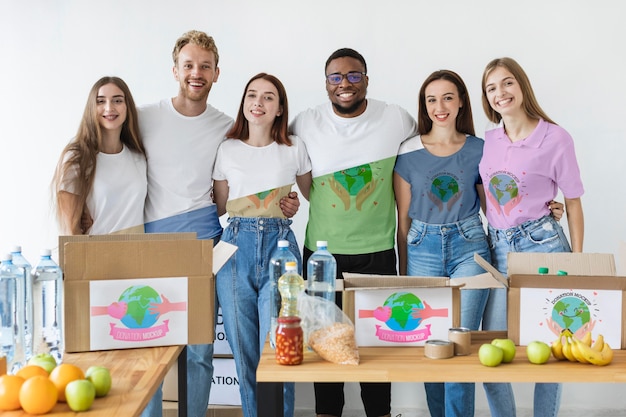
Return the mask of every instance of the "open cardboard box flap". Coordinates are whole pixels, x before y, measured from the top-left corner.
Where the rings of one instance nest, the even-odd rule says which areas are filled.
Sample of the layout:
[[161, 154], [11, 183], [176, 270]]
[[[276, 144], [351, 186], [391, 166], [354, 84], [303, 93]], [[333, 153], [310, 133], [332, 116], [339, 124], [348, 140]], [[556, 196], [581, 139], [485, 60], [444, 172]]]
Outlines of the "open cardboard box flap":
[[440, 287], [444, 286], [457, 287], [463, 290], [470, 289], [501, 288], [506, 285], [506, 278], [502, 281], [496, 276], [487, 272], [482, 274], [474, 276], [451, 279], [447, 277], [426, 277], [404, 276], [374, 275], [351, 273], [343, 273], [343, 280], [337, 280], [338, 284], [343, 284], [342, 289], [338, 286], [337, 290], [349, 291], [367, 289], [394, 288], [401, 288]]
[[[557, 270], [562, 270], [567, 271], [569, 275], [579, 275], [588, 276], [592, 275], [603, 276], [615, 276], [616, 272], [613, 254], [582, 253], [520, 253], [512, 252], [507, 255], [507, 272], [509, 277], [516, 274], [524, 274], [528, 275], [537, 273], [539, 267], [547, 267], [550, 274], [555, 275]], [[475, 261], [482, 267], [493, 275], [498, 280], [504, 283], [508, 280], [501, 274], [488, 262], [477, 253], [474, 256]]]

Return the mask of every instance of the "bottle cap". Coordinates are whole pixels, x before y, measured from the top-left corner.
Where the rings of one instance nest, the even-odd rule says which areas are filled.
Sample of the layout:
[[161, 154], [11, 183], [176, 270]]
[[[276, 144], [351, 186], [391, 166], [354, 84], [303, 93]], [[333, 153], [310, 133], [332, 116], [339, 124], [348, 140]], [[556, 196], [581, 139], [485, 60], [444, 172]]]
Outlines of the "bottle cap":
[[297, 263], [292, 261], [290, 261], [285, 263], [285, 270], [296, 270], [297, 268]]
[[11, 261], [12, 259], [12, 254], [10, 253], [4, 253], [0, 259], [2, 261]]
[[569, 274], [567, 272], [562, 270], [558, 270], [557, 273], [558, 276], [565, 276]]
[[316, 242], [318, 248], [321, 247], [326, 247], [328, 246], [328, 242], [326, 241], [322, 241], [320, 240]]
[[549, 270], [549, 268], [545, 267], [539, 267], [538, 269], [538, 273], [541, 274], [548, 274]]
[[44, 249], [40, 250], [40, 256], [51, 256], [51, 250], [49, 249]]
[[21, 252], [22, 248], [20, 247], [22, 246], [16, 245], [14, 247], [13, 245], [11, 252], [15, 253], [16, 252]]
[[289, 247], [289, 241], [285, 240], [279, 240], [278, 243], [278, 247]]

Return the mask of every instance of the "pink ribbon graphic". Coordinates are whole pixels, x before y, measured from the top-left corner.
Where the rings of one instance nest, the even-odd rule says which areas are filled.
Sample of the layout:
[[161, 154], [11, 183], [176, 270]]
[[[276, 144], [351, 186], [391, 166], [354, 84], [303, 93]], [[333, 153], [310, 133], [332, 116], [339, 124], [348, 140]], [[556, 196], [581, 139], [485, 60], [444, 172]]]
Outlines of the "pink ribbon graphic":
[[409, 332], [398, 332], [390, 330], [382, 329], [380, 325], [376, 325], [376, 331], [375, 335], [382, 341], [404, 343], [410, 343], [424, 341], [428, 339], [431, 334], [430, 329], [431, 325], [427, 324], [424, 329], [417, 330]]
[[163, 324], [158, 326], [152, 327], [145, 329], [129, 329], [115, 326], [115, 323], [110, 323], [110, 335], [115, 340], [134, 342], [158, 339], [166, 336], [169, 331], [168, 324], [169, 320], [164, 320]]

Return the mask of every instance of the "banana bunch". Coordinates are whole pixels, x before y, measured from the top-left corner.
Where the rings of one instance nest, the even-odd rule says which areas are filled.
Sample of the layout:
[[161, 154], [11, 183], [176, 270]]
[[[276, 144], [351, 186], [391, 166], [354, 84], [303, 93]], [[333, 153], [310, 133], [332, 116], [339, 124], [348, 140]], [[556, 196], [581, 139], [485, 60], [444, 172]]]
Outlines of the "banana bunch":
[[559, 360], [568, 360], [572, 362], [577, 362], [602, 366], [611, 363], [613, 356], [613, 352], [608, 343], [605, 343], [603, 335], [599, 335], [592, 346], [592, 339], [590, 331], [581, 339], [576, 338], [569, 329], [565, 329], [557, 339], [551, 343], [551, 347], [552, 353], [555, 358]]

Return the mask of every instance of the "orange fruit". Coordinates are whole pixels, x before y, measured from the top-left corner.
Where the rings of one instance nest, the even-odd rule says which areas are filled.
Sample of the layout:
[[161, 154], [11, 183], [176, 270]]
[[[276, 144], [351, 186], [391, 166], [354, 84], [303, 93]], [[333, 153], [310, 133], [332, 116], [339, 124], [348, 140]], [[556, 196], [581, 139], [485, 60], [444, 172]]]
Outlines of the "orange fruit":
[[39, 375], [30, 378], [23, 383], [19, 392], [19, 402], [23, 410], [30, 414], [44, 414], [50, 411], [54, 407], [57, 402], [58, 393], [55, 385], [46, 377]]
[[79, 379], [86, 379], [83, 370], [79, 367], [75, 365], [67, 363], [61, 363], [52, 370], [48, 378], [53, 382], [57, 389], [58, 395], [58, 400], [64, 402], [66, 401], [65, 396], [65, 388], [69, 382]]
[[37, 365], [26, 365], [19, 369], [15, 374], [22, 377], [26, 380], [31, 377], [39, 375], [43, 376], [48, 377], [48, 372], [43, 368]]
[[20, 408], [19, 395], [20, 389], [25, 380], [21, 376], [13, 375], [2, 375], [0, 378], [0, 410], [10, 411], [11, 410], [16, 410]]

